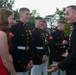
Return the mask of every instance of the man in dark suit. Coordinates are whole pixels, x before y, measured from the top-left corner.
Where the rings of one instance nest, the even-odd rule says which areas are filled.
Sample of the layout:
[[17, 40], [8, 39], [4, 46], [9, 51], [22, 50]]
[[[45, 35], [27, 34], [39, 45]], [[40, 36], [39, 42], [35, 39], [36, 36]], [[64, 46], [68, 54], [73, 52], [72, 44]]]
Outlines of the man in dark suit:
[[51, 72], [58, 70], [60, 68], [62, 70], [66, 70], [66, 74], [69, 75], [76, 75], [76, 6], [75, 5], [71, 5], [67, 7], [65, 11], [65, 17], [67, 20], [67, 22], [71, 24], [72, 26], [73, 24], [73, 29], [71, 37], [71, 46], [72, 52], [62, 61], [58, 64], [54, 64], [50, 65], [52, 66], [52, 69], [46, 71]]
[[28, 70], [30, 70], [33, 66], [33, 53], [34, 55], [33, 50], [34, 50], [33, 39], [34, 41], [31, 30], [27, 25], [26, 27], [26, 22], [28, 22], [30, 17], [30, 10], [27, 8], [21, 8], [19, 11], [20, 21], [18, 21], [18, 23], [12, 26], [10, 30], [10, 33], [14, 36], [11, 38], [12, 46], [12, 51], [13, 63], [18, 75], [28, 75]]
[[[49, 40], [50, 53], [50, 57], [52, 61], [52, 63], [58, 63], [64, 59], [65, 57], [62, 56], [64, 52], [65, 54], [66, 50], [68, 47], [69, 41], [68, 43], [69, 38], [67, 36], [63, 31], [65, 29], [66, 25], [65, 21], [59, 21], [57, 27], [57, 29], [55, 31], [51, 32]], [[65, 75], [65, 71], [61, 71], [60, 69], [60, 75]], [[57, 71], [52, 73], [52, 75], [58, 75], [58, 69]], [[51, 40], [51, 38], [52, 38], [52, 39]]]
[[42, 20], [43, 22], [43, 18], [39, 17], [36, 17], [34, 22], [35, 24], [35, 28], [32, 30], [34, 38], [35, 43], [34, 41], [35, 45], [34, 54], [34, 59], [33, 64], [34, 64], [32, 69], [31, 70], [31, 75], [42, 75], [42, 65], [47, 59], [47, 57], [45, 47], [45, 36], [42, 29], [41, 28], [41, 27], [43, 23]]

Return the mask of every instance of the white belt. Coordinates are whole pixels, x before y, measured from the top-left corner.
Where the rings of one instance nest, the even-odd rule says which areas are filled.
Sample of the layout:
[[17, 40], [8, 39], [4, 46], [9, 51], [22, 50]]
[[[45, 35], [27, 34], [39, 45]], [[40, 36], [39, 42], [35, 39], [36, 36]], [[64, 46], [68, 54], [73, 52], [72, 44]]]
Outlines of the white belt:
[[17, 49], [21, 50], [25, 50], [25, 47], [23, 46], [17, 46]]
[[43, 49], [43, 47], [35, 47], [38, 49]]

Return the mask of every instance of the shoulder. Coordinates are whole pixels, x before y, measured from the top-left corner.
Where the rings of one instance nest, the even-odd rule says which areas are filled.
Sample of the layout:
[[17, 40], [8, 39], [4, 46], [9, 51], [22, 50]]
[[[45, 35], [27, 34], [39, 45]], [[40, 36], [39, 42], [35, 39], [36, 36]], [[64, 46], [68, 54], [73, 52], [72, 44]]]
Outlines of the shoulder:
[[11, 28], [18, 28], [19, 26], [19, 24], [14, 24], [16, 25], [12, 25]]
[[0, 32], [0, 37], [1, 39], [6, 38], [7, 38], [7, 36], [5, 32], [1, 31]]
[[26, 27], [27, 30], [31, 30], [32, 32], [32, 28], [28, 26], [26, 26]]
[[57, 35], [58, 33], [58, 31], [53, 31], [55, 32], [51, 32], [51, 35]]
[[19, 28], [20, 28], [18, 24], [14, 25], [12, 25], [10, 29], [9, 28], [10, 32], [17, 32]]

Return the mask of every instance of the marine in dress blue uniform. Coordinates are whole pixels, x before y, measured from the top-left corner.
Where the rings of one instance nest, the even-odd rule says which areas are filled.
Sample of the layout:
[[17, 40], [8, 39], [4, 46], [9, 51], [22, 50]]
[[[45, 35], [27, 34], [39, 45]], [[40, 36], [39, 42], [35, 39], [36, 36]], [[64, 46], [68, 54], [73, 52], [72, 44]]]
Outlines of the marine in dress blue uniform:
[[26, 27], [26, 21], [28, 21], [30, 14], [29, 16], [30, 12], [29, 14], [29, 9], [25, 8], [21, 8], [19, 13], [20, 15], [20, 21], [18, 21], [18, 23], [12, 26], [10, 30], [10, 34], [11, 32], [14, 36], [15, 37], [11, 38], [12, 46], [12, 51], [13, 63], [16, 70], [18, 74], [19, 75], [28, 75], [27, 71], [31, 69], [33, 66], [33, 59], [34, 55], [33, 57], [34, 51], [34, 44], [33, 46], [34, 42], [33, 44], [34, 37], [33, 39], [31, 28], [30, 29], [27, 25]]
[[31, 75], [42, 75], [42, 65], [45, 61], [47, 57], [46, 55], [45, 44], [45, 36], [42, 29], [40, 29], [40, 28], [42, 24], [42, 20], [44, 20], [40, 17], [36, 17], [35, 20], [35, 28], [32, 30], [34, 38], [35, 49], [34, 50], [34, 59], [33, 64], [34, 64], [32, 69], [31, 70]]
[[[52, 60], [52, 63], [58, 63], [64, 59], [66, 58], [61, 55], [64, 53], [65, 53], [68, 47], [69, 41], [68, 42], [69, 38], [68, 37], [63, 31], [65, 28], [65, 23], [66, 25], [65, 21], [59, 21], [58, 24], [58, 26], [56, 30], [52, 32], [51, 33], [49, 39], [50, 43], [49, 41], [50, 45], [49, 43], [50, 47], [49, 45], [50, 49], [50, 60]], [[52, 75], [58, 75], [58, 71], [54, 72], [53, 71]], [[60, 70], [60, 75], [65, 75], [65, 72], [64, 72]], [[66, 44], [67, 43], [63, 44], [63, 42], [64, 41], [66, 41], [68, 43]], [[63, 28], [62, 29], [62, 27], [63, 27]]]

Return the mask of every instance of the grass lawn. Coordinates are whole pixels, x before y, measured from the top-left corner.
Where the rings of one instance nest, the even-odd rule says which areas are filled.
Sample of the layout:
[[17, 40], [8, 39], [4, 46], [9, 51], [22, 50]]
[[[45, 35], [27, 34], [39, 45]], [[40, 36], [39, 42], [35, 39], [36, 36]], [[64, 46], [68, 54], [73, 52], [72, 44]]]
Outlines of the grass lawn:
[[[48, 67], [49, 70], [51, 68], [49, 64]], [[49, 75], [51, 75], [50, 71], [48, 74]], [[58, 75], [60, 75], [60, 72], [58, 72]]]

